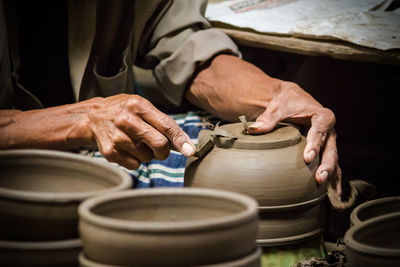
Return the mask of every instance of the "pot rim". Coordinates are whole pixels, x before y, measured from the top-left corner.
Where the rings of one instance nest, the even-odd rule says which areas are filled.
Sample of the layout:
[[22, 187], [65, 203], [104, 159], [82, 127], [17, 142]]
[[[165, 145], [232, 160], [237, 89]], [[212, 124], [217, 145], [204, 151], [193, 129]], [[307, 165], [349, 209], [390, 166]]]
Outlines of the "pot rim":
[[350, 216], [350, 220], [352, 224], [353, 225], [357, 225], [365, 221], [361, 221], [358, 215], [359, 215], [360, 210], [363, 210], [368, 208], [372, 206], [379, 205], [383, 203], [400, 202], [400, 196], [390, 196], [392, 197], [387, 197], [371, 200], [370, 200], [359, 205], [351, 212]]
[[[199, 267], [215, 267], [244, 266], [245, 263], [256, 261], [258, 258], [261, 262], [262, 249], [258, 246], [254, 251], [247, 255], [237, 259], [232, 260], [225, 262], [206, 265], [196, 266]], [[83, 251], [79, 254], [79, 262], [87, 265], [91, 265], [97, 267], [121, 267], [123, 266], [107, 265], [109, 264], [98, 263], [91, 260], [87, 258]]]
[[267, 212], [269, 211], [274, 212], [291, 210], [301, 208], [305, 208], [313, 206], [323, 201], [326, 197], [326, 191], [325, 193], [316, 198], [306, 201], [298, 203], [288, 205], [272, 206], [261, 206], [258, 208], [260, 212]]
[[116, 174], [121, 178], [120, 183], [115, 186], [106, 189], [83, 192], [73, 192], [61, 193], [59, 192], [55, 193], [47, 192], [25, 191], [4, 188], [0, 187], [0, 198], [5, 198], [29, 202], [37, 202], [54, 204], [59, 203], [80, 202], [85, 199], [95, 195], [118, 191], [132, 187], [132, 179], [130, 175], [122, 170], [105, 162], [103, 162], [77, 154], [59, 151], [40, 149], [14, 149], [10, 150], [6, 150], [0, 151], [0, 159], [5, 156], [21, 157], [32, 156], [51, 159], [64, 160], [71, 162], [78, 162], [85, 165], [94, 166], [92, 168], [103, 169]]
[[374, 256], [380, 256], [396, 258], [400, 258], [400, 249], [381, 248], [376, 246], [368, 245], [362, 243], [354, 239], [353, 236], [367, 227], [372, 227], [375, 225], [380, 224], [386, 221], [389, 221], [396, 218], [400, 220], [400, 212], [394, 212], [388, 214], [376, 217], [365, 221], [357, 225], [351, 227], [346, 233], [344, 237], [344, 241], [346, 246], [353, 250], [363, 254], [366, 254]]
[[[248, 196], [234, 192], [220, 190], [200, 188], [154, 188], [150, 189], [130, 190], [101, 195], [85, 200], [79, 205], [78, 212], [81, 220], [99, 227], [113, 230], [135, 232], [180, 232], [208, 230], [224, 228], [241, 224], [254, 219], [258, 218], [257, 203], [254, 199]], [[226, 216], [215, 218], [178, 222], [170, 222], [164, 221], [160, 222], [138, 221], [133, 221], [111, 218], [95, 214], [90, 210], [96, 206], [114, 200], [150, 196], [168, 196], [170, 195], [196, 196], [199, 197], [213, 197], [219, 199], [233, 201], [243, 206], [246, 209], [237, 213]]]
[[82, 248], [82, 242], [80, 238], [72, 239], [45, 241], [12, 241], [0, 240], [0, 249], [15, 250], [35, 250], [39, 251], [46, 250], [54, 250], [67, 249]]

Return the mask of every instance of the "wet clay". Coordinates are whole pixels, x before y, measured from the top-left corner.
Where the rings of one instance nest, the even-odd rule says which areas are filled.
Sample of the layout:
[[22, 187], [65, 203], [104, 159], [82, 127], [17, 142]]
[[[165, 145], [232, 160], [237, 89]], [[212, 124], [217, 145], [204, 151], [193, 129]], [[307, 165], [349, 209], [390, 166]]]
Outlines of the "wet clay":
[[5, 150], [0, 152], [0, 240], [13, 240], [34, 241], [68, 239], [78, 237], [78, 216], [77, 209], [79, 204], [86, 198], [97, 195], [131, 188], [132, 181], [130, 176], [114, 166], [89, 158], [72, 153], [44, 150]]
[[193, 157], [189, 159], [185, 173], [185, 187], [194, 187], [212, 188], [238, 192], [251, 196], [258, 201], [260, 214], [260, 229], [257, 242], [266, 245], [273, 245], [304, 241], [304, 238], [314, 237], [320, 233], [322, 228], [323, 214], [322, 204], [326, 195], [326, 186], [317, 184], [315, 180], [315, 172], [319, 163], [319, 157], [309, 164], [304, 163], [303, 153], [306, 143], [305, 139], [296, 128], [288, 125], [280, 125], [269, 133], [260, 135], [250, 135], [245, 132], [242, 123], [222, 125], [220, 128], [229, 133], [229, 137], [207, 130], [202, 135], [203, 140], [208, 140], [203, 136], [208, 134], [214, 145], [203, 157]]
[[85, 255], [95, 262], [108, 265], [133, 266], [196, 266], [221, 263], [245, 257], [255, 251], [256, 247], [255, 241], [257, 234], [257, 204], [255, 200], [245, 195], [217, 190], [194, 188], [156, 188], [119, 192], [89, 199], [84, 201], [79, 208], [80, 222], [79, 226]]

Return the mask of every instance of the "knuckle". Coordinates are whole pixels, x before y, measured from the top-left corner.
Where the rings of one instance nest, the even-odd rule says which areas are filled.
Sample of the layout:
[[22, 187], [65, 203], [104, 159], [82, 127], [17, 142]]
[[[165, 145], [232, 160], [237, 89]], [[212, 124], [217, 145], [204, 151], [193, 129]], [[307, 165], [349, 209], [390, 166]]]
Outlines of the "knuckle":
[[272, 119], [279, 120], [283, 117], [283, 113], [281, 109], [280, 109], [278, 105], [274, 104], [270, 106], [267, 110], [269, 113], [269, 117], [271, 117], [267, 119], [269, 119], [274, 118]]
[[169, 147], [168, 140], [164, 137], [157, 137], [159, 138], [154, 138], [152, 142], [152, 148], [155, 150], [160, 150], [169, 149]]
[[129, 111], [140, 114], [145, 112], [148, 108], [148, 106], [149, 102], [144, 98], [141, 97], [137, 95], [132, 95], [127, 102], [126, 105]]
[[172, 119], [165, 115], [166, 116], [161, 117], [160, 120], [160, 124], [165, 131], [170, 132], [175, 130], [176, 124]]
[[122, 112], [118, 114], [114, 119], [114, 123], [117, 127], [121, 127], [125, 126], [128, 121], [130, 121], [130, 117], [128, 113], [126, 112]]
[[336, 117], [334, 113], [331, 109], [327, 108], [323, 108], [323, 109], [322, 113], [324, 118], [328, 121], [331, 126], [333, 126], [336, 122]]
[[103, 147], [102, 154], [107, 160], [112, 162], [116, 162], [117, 158], [117, 152], [114, 148], [113, 146], [108, 146], [104, 148]]
[[120, 133], [117, 133], [112, 136], [113, 147], [115, 148], [127, 145], [129, 142], [129, 140], [127, 140], [127, 137]]
[[281, 82], [281, 88], [287, 89], [291, 89], [299, 87], [296, 83], [288, 81], [285, 81]]

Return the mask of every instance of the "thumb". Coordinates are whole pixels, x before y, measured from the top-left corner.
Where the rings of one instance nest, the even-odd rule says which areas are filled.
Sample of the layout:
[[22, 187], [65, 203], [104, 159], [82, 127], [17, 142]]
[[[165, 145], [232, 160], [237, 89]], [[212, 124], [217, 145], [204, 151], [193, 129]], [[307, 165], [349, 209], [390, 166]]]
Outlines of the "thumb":
[[249, 126], [247, 130], [250, 134], [258, 134], [265, 133], [270, 131], [277, 125], [280, 120], [281, 122], [281, 117], [276, 113], [278, 112], [272, 112], [267, 107], [266, 111], [259, 116], [254, 123]]

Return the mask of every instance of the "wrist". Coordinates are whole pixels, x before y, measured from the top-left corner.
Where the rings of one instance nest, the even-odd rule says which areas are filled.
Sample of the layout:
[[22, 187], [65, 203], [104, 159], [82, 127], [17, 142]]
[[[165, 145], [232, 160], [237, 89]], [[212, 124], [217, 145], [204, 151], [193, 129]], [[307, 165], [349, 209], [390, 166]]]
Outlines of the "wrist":
[[95, 145], [96, 141], [93, 135], [92, 129], [91, 114], [101, 107], [100, 101], [104, 98], [98, 97], [91, 99], [74, 104], [70, 105], [68, 112], [68, 116], [74, 121], [74, 125], [71, 130], [66, 136], [65, 142], [77, 146], [88, 146]]
[[279, 94], [282, 89], [283, 80], [273, 78], [267, 75], [261, 70], [255, 66], [239, 58], [229, 55], [222, 55], [215, 57], [209, 66], [198, 73], [194, 79], [185, 96], [190, 102], [210, 112], [220, 118], [231, 121], [237, 121], [239, 115], [245, 115], [250, 120], [256, 119], [260, 114], [264, 112], [269, 103]]

